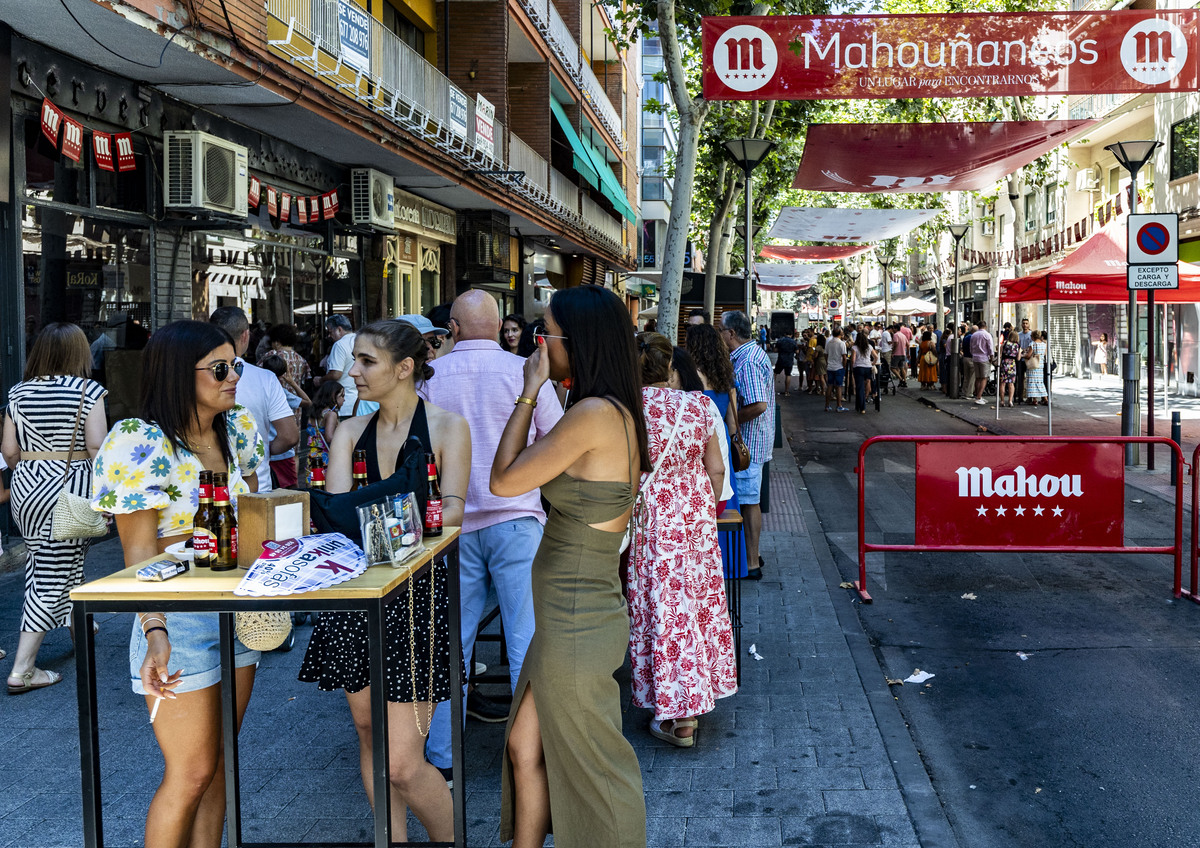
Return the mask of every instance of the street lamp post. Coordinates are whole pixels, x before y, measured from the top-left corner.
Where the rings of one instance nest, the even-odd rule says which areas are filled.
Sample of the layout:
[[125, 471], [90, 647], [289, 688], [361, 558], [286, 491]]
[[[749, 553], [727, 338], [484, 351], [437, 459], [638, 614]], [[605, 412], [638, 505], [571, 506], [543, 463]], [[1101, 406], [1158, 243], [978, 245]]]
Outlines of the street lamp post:
[[957, 334], [957, 311], [959, 292], [959, 259], [961, 242], [969, 228], [969, 223], [958, 223], [947, 226], [954, 241], [954, 281], [953, 285], [950, 328], [943, 332], [953, 332], [953, 345], [949, 360], [949, 373], [947, 381], [947, 396], [953, 400], [959, 397], [960, 362], [959, 338]]
[[849, 293], [844, 293], [843, 298], [843, 325], [848, 314], [848, 306], [851, 295], [857, 291], [857, 282], [861, 275], [861, 270], [856, 263], [852, 265], [849, 261], [845, 261], [843, 265], [843, 271], [849, 283]]
[[[1140, 374], [1139, 356], [1137, 350], [1137, 292], [1131, 289], [1128, 294], [1128, 349], [1123, 358], [1123, 390], [1121, 428], [1121, 436], [1137, 436], [1140, 432], [1140, 408], [1138, 400], [1138, 381]], [[1131, 214], [1137, 212], [1137, 177], [1140, 170], [1150, 159], [1161, 143], [1155, 140], [1115, 142], [1105, 147], [1130, 174], [1129, 203]], [[1153, 407], [1154, 308], [1153, 289], [1148, 294], [1148, 335], [1150, 340], [1148, 350], [1148, 390], [1149, 416], [1147, 425], [1149, 437], [1154, 435]], [[1125, 449], [1125, 465], [1138, 465], [1138, 445], [1127, 442]], [[1153, 470], [1153, 448], [1148, 445], [1148, 469]]]
[[751, 313], [751, 268], [753, 248], [752, 196], [751, 177], [752, 172], [776, 146], [774, 142], [758, 138], [744, 138], [726, 140], [725, 147], [736, 163], [743, 169], [745, 178], [745, 229], [744, 233], [746, 249], [745, 262], [745, 313], [749, 319]]

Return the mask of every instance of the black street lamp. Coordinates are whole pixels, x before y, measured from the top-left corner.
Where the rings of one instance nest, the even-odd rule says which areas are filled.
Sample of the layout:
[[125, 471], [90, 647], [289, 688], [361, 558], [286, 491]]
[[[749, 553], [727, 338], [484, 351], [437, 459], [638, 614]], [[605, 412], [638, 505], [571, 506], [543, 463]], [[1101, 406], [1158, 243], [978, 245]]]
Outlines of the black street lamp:
[[736, 163], [743, 169], [745, 177], [745, 227], [743, 234], [746, 246], [745, 265], [745, 312], [749, 319], [751, 315], [751, 270], [753, 247], [752, 198], [751, 173], [776, 146], [774, 142], [758, 138], [744, 138], [730, 139], [724, 143], [727, 150]]
[[[841, 263], [841, 267], [844, 275], [849, 284], [849, 292], [856, 292], [857, 288], [857, 283], [861, 275], [861, 270], [857, 263], [853, 263], [849, 260], [844, 259]], [[849, 294], [843, 290], [843, 324], [848, 316], [848, 306], [850, 298]]]
[[[1138, 401], [1138, 383], [1140, 368], [1137, 341], [1137, 291], [1130, 289], [1128, 297], [1128, 349], [1123, 358], [1123, 393], [1121, 423], [1121, 436], [1137, 436], [1140, 432], [1140, 409]], [[1137, 177], [1140, 170], [1151, 158], [1162, 142], [1154, 140], [1115, 142], [1105, 147], [1130, 174], [1129, 203], [1131, 214], [1137, 212]], [[1150, 290], [1147, 297], [1148, 309], [1148, 335], [1150, 340], [1148, 348], [1148, 437], [1154, 434], [1153, 408], [1154, 306], [1154, 292]], [[1138, 445], [1127, 443], [1125, 447], [1125, 462], [1126, 466], [1139, 464]], [[1148, 469], [1153, 470], [1153, 449], [1148, 445]]]
[[895, 254], [887, 253], [876, 247], [875, 254], [876, 259], [882, 268], [883, 274], [884, 303], [885, 307], [885, 318], [884, 322], [885, 326], [889, 325], [890, 284], [891, 280], [889, 269], [896, 260]]
[[946, 383], [948, 398], [955, 399], [959, 397], [960, 362], [959, 338], [957, 334], [959, 283], [959, 262], [961, 242], [969, 228], [969, 223], [957, 223], [948, 225], [948, 229], [954, 241], [954, 283], [952, 295], [951, 316], [950, 328], [943, 331], [953, 333], [951, 338], [953, 342], [949, 360], [949, 374]]

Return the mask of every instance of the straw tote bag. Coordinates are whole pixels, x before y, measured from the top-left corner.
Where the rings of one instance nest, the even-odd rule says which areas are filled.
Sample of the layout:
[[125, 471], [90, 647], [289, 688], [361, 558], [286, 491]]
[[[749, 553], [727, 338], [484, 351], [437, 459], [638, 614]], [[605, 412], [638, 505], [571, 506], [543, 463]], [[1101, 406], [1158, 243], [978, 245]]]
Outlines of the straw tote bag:
[[55, 541], [62, 541], [100, 537], [107, 533], [107, 525], [103, 516], [91, 508], [89, 500], [66, 490], [75, 448], [87, 385], [82, 392], [74, 423], [71, 444], [62, 481], [59, 487], [62, 489], [52, 515], [51, 538]]

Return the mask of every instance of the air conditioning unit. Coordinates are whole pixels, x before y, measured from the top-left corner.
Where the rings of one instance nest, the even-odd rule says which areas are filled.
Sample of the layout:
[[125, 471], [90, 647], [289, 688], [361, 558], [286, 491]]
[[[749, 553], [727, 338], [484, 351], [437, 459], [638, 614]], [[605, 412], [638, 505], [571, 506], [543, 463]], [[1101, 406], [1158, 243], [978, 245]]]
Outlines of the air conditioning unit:
[[164, 183], [165, 205], [168, 209], [214, 212], [244, 218], [248, 211], [248, 191], [249, 187], [247, 149], [210, 134], [198, 131], [164, 132]]
[[1099, 190], [1100, 178], [1099, 169], [1094, 166], [1079, 169], [1076, 173], [1075, 188], [1076, 192], [1087, 192]]
[[391, 176], [368, 168], [360, 168], [351, 170], [352, 205], [352, 219], [354, 224], [390, 231], [395, 230], [394, 217], [394, 184]]

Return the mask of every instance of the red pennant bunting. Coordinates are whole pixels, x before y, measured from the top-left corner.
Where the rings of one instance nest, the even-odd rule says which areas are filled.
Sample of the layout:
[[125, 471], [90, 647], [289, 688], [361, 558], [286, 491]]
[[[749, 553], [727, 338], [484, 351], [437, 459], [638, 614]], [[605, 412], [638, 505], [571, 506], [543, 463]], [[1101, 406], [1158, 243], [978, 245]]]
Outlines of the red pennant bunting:
[[41, 127], [44, 135], [57, 149], [59, 131], [64, 117], [62, 112], [52, 103], [48, 99], [44, 99], [41, 111]]
[[322, 216], [324, 220], [329, 220], [333, 218], [336, 213], [336, 191], [326, 193], [321, 196], [322, 210]]
[[83, 143], [83, 128], [82, 124], [64, 115], [62, 115], [62, 134], [61, 151], [63, 155], [76, 162], [80, 161]]
[[273, 218], [278, 215], [278, 199], [276, 189], [270, 186], [267, 186], [267, 207], [268, 215]]
[[132, 137], [130, 133], [113, 134], [113, 143], [116, 155], [117, 171], [124, 172], [136, 170], [136, 163], [133, 150]]
[[261, 192], [261, 183], [258, 177], [251, 176], [248, 195], [248, 201], [249, 207], [257, 210], [260, 204]]
[[283, 193], [280, 202], [280, 220], [282, 224], [290, 221], [290, 216], [292, 200], [292, 195], [289, 193]]
[[298, 196], [296, 200], [297, 222], [302, 225], [308, 224], [307, 198], [303, 196]]
[[101, 169], [110, 172], [115, 172], [111, 135], [93, 130], [93, 151], [96, 164]]

